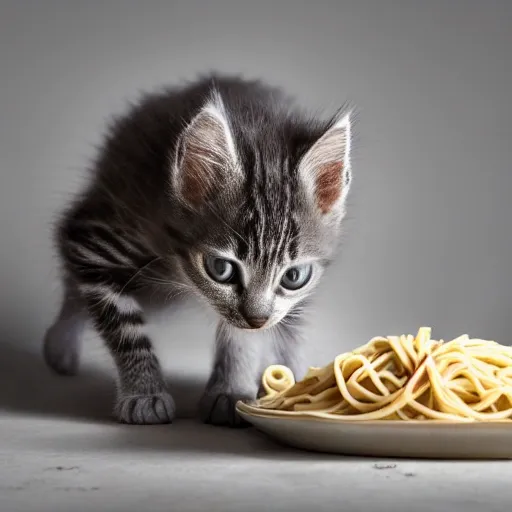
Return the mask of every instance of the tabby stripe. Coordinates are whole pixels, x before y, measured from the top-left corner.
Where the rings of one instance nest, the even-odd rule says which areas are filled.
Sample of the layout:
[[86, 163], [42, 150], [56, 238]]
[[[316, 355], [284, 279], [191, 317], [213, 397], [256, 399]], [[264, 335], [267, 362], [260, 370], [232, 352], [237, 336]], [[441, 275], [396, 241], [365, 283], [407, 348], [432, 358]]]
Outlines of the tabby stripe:
[[119, 229], [112, 229], [102, 224], [92, 224], [91, 229], [92, 233], [103, 239], [119, 253], [123, 254], [128, 252], [133, 255], [143, 255], [148, 251], [144, 247], [137, 242], [131, 239], [128, 234], [123, 232]]
[[258, 199], [260, 166], [260, 155], [256, 148], [253, 150], [254, 156], [254, 160], [252, 168], [253, 171], [251, 175], [250, 184], [248, 191], [248, 195], [251, 201], [251, 218], [248, 227], [248, 238], [250, 241], [250, 248], [249, 253], [250, 257], [256, 259], [260, 251], [260, 249], [257, 238], [255, 240], [254, 236], [258, 231], [258, 227], [261, 223], [260, 216], [260, 210], [257, 203]]
[[[144, 334], [140, 334], [134, 339], [122, 338], [113, 343], [109, 343], [112, 351], [118, 354], [123, 354], [129, 356], [129, 359], [134, 361], [138, 360], [139, 362], [146, 359], [147, 355], [152, 349], [152, 344], [148, 336]], [[137, 354], [137, 352], [142, 352], [145, 354]]]
[[144, 319], [134, 300], [124, 296], [119, 297], [113, 292], [108, 289], [108, 294], [102, 296], [100, 288], [81, 286], [81, 290], [88, 301], [90, 311], [96, 328], [105, 337], [106, 341], [112, 350], [117, 353], [126, 353], [136, 351], [149, 351], [152, 347], [150, 340], [142, 330]]
[[130, 283], [130, 289], [135, 288], [137, 284], [133, 279], [137, 274], [140, 269], [151, 263], [155, 259], [148, 257], [139, 261], [137, 267], [115, 266], [110, 266], [86, 249], [73, 243], [68, 243], [63, 245], [63, 254], [68, 264], [72, 267], [73, 271], [81, 280], [87, 284], [108, 284], [116, 287], [120, 289]]
[[140, 247], [136, 248], [127, 240], [118, 238], [113, 231], [109, 230], [102, 226], [96, 225], [92, 225], [90, 228], [90, 235], [92, 240], [99, 244], [118, 260], [123, 262], [126, 265], [136, 265], [136, 260], [148, 252], [146, 251], [142, 251]]
[[117, 264], [132, 267], [137, 266], [134, 260], [128, 257], [129, 252], [125, 250], [124, 252], [120, 252], [103, 239], [95, 238], [90, 241], [95, 244], [98, 249], [105, 258], [110, 258], [110, 260]]
[[134, 265], [133, 261], [126, 259], [126, 250], [122, 250], [121, 252], [116, 254], [114, 250], [106, 247], [107, 242], [102, 243], [103, 239], [98, 236], [99, 240], [95, 240], [93, 228], [87, 224], [83, 225], [78, 225], [75, 223], [69, 223], [64, 228], [64, 235], [68, 243], [73, 245], [87, 257], [95, 261], [100, 260], [106, 264], [121, 265]]
[[89, 300], [89, 308], [93, 313], [95, 318], [101, 325], [102, 330], [116, 331], [123, 327], [125, 324], [137, 326], [142, 326], [144, 322], [141, 311], [127, 312], [123, 312], [118, 309], [114, 303]]
[[[73, 267], [74, 272], [81, 280], [87, 284], [107, 284], [120, 292], [130, 281], [137, 271], [133, 269], [113, 268], [107, 269], [101, 266], [95, 265], [91, 262], [84, 262], [80, 260], [77, 261], [72, 258], [68, 258]], [[126, 291], [134, 288], [136, 283], [132, 283], [131, 287], [126, 289]]]
[[298, 255], [298, 250], [299, 246], [298, 242], [299, 236], [299, 232], [298, 228], [297, 221], [293, 215], [290, 219], [290, 236], [288, 244], [288, 253], [291, 260], [297, 259]]
[[106, 266], [133, 266], [133, 262], [129, 261], [124, 258], [119, 258], [110, 251], [100, 242], [91, 238], [87, 238], [80, 242], [72, 241], [70, 242], [76, 249], [79, 252], [86, 258], [94, 262], [102, 264]]
[[82, 244], [75, 243], [74, 241], [70, 241], [68, 244], [69, 249], [71, 249], [70, 253], [72, 253], [72, 258], [76, 263], [81, 265], [88, 264], [99, 265], [103, 267], [111, 265], [108, 260], [106, 260], [100, 256], [95, 252], [86, 247]]
[[[256, 231], [257, 242], [260, 254], [265, 254], [266, 250], [266, 245], [268, 245], [267, 233], [265, 232], [266, 226], [266, 217], [264, 213], [263, 215], [259, 209], [258, 211], [258, 223]], [[258, 235], [259, 232], [259, 237]]]
[[118, 228], [113, 229], [101, 223], [93, 221], [88, 222], [78, 221], [68, 223], [63, 227], [62, 232], [67, 240], [82, 244], [91, 250], [96, 252], [106, 260], [114, 263], [127, 266], [138, 267], [142, 265], [142, 260], [146, 259], [151, 255], [151, 251], [137, 240], [133, 238]]
[[132, 239], [125, 233], [119, 230], [110, 230], [105, 226], [96, 224], [90, 227], [91, 238], [100, 240], [104, 246], [106, 245], [110, 254], [115, 255], [119, 261], [129, 266], [136, 267], [141, 265], [141, 261], [148, 257], [152, 253], [136, 240]]
[[255, 258], [263, 257], [264, 265], [268, 263], [265, 258], [267, 254], [265, 240], [262, 235], [260, 244], [260, 237], [258, 237], [258, 233], [262, 233], [264, 236], [265, 220], [265, 202], [267, 195], [266, 189], [270, 187], [270, 184], [266, 182], [268, 178], [267, 176], [266, 169], [263, 158], [261, 154], [261, 150], [258, 146], [255, 151], [256, 159], [255, 185], [252, 192], [256, 194], [254, 200], [255, 208], [258, 214], [257, 217], [258, 222], [254, 225], [254, 235], [256, 236], [255, 245], [257, 249], [255, 256]]
[[[284, 206], [283, 224], [280, 241], [278, 244], [276, 257], [279, 261], [283, 260], [285, 249], [287, 239], [288, 241], [289, 227], [289, 218], [291, 214], [290, 193], [289, 179], [287, 179], [285, 179], [283, 184]], [[287, 178], [289, 177], [289, 163], [287, 158], [282, 154], [281, 168], [284, 175], [285, 174]]]
[[[299, 229], [296, 215], [290, 215], [290, 236], [289, 249], [288, 249], [291, 260], [298, 258], [299, 244]], [[295, 177], [289, 181], [290, 191], [290, 197], [292, 205], [297, 201], [298, 187], [298, 183], [296, 177]], [[291, 211], [296, 210], [292, 206]]]
[[118, 290], [114, 289], [110, 286], [102, 285], [90, 285], [82, 283], [79, 288], [82, 294], [92, 300], [96, 299], [98, 302], [115, 304], [116, 308], [122, 313], [133, 313], [140, 312], [141, 310], [136, 300], [131, 297], [131, 296], [120, 293]]
[[252, 245], [251, 235], [252, 217], [254, 210], [254, 200], [252, 192], [253, 186], [255, 163], [255, 159], [254, 155], [250, 149], [246, 147], [246, 151], [241, 151], [244, 158], [243, 166], [247, 170], [247, 174], [244, 186], [246, 198], [244, 208], [246, 212], [246, 216], [243, 228], [245, 229], [242, 234], [247, 243], [238, 243], [237, 252], [239, 259], [244, 260], [249, 259]]

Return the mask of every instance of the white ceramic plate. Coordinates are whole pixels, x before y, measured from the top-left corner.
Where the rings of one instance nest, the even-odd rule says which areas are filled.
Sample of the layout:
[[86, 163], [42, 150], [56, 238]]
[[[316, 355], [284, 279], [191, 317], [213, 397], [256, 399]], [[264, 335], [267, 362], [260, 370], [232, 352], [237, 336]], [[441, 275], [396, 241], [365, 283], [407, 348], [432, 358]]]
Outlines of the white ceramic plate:
[[284, 413], [278, 416], [265, 414], [264, 410], [252, 404], [238, 402], [236, 407], [239, 414], [257, 429], [283, 443], [301, 449], [338, 454], [383, 457], [432, 458], [441, 459], [512, 459], [512, 422], [486, 422], [464, 423], [433, 421], [371, 421], [359, 422], [325, 419]]

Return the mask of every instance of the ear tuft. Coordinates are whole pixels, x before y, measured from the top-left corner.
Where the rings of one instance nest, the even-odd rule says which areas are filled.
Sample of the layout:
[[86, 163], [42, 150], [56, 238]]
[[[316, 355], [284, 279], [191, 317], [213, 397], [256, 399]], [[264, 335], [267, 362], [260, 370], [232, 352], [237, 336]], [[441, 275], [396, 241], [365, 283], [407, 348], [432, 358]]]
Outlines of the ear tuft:
[[234, 142], [223, 103], [219, 95], [214, 93], [201, 110], [184, 130], [178, 142], [175, 157], [173, 177], [173, 184], [182, 201], [195, 208], [206, 202], [218, 190], [230, 185], [239, 173], [238, 161]]
[[336, 122], [316, 141], [303, 158], [299, 165], [299, 170], [321, 213], [326, 214], [342, 206], [351, 182], [350, 156], [351, 132], [350, 112]]

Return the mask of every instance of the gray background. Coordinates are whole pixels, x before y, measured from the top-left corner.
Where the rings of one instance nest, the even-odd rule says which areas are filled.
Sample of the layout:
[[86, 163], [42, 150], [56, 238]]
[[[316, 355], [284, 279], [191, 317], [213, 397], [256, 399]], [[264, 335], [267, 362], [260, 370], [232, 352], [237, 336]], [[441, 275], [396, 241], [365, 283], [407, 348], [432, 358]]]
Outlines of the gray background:
[[[472, 512], [510, 510], [510, 468], [508, 462], [456, 463], [437, 461], [378, 461], [374, 458], [331, 457], [286, 450], [251, 431], [229, 431], [186, 421], [160, 427], [119, 426], [110, 419], [113, 397], [112, 364], [94, 333], [88, 332], [84, 366], [79, 377], [67, 380], [53, 375], [41, 364], [40, 340], [58, 307], [60, 288], [49, 238], [51, 220], [83, 182], [85, 168], [109, 118], [142, 90], [190, 78], [207, 69], [244, 73], [286, 88], [310, 108], [330, 111], [348, 98], [359, 106], [353, 192], [343, 254], [322, 286], [309, 329], [311, 364], [323, 364], [339, 352], [363, 343], [374, 335], [413, 332], [421, 325], [431, 325], [436, 336], [448, 338], [463, 333], [510, 342], [512, 275], [509, 271], [512, 210], [512, 100], [512, 2], [491, 0], [357, 1], [102, 1], [0, 0], [0, 322], [0, 509], [11, 512], [66, 512], [73, 510], [196, 512], [200, 510], [258, 511], [269, 504], [275, 511], [330, 510], [397, 512], [444, 510]], [[171, 316], [154, 319], [155, 340], [167, 368], [181, 415], [192, 414], [210, 365], [213, 331], [212, 316], [188, 307]]]
[[[104, 412], [110, 409], [110, 384], [95, 377], [65, 387], [41, 366], [40, 341], [58, 306], [60, 290], [50, 239], [50, 222], [83, 181], [85, 169], [110, 115], [118, 112], [142, 90], [190, 78], [208, 69], [242, 73], [285, 87], [308, 107], [329, 112], [348, 98], [360, 108], [354, 157], [354, 183], [343, 253], [322, 286], [310, 321], [311, 365], [324, 363], [341, 351], [363, 343], [374, 335], [413, 332], [421, 325], [432, 325], [436, 337], [450, 338], [463, 333], [510, 343], [512, 276], [510, 271], [512, 192], [512, 63], [512, 1], [426, 1], [220, 2], [94, 1], [70, 2], [20, 0], [0, 3], [0, 250], [1, 378], [0, 407], [51, 410], [60, 397], [64, 413], [72, 405], [84, 413], [86, 398], [92, 396]], [[213, 334], [211, 318], [193, 306], [155, 323], [156, 344], [175, 380], [204, 379], [209, 368]], [[93, 333], [89, 333], [84, 366], [90, 370], [111, 364]]]

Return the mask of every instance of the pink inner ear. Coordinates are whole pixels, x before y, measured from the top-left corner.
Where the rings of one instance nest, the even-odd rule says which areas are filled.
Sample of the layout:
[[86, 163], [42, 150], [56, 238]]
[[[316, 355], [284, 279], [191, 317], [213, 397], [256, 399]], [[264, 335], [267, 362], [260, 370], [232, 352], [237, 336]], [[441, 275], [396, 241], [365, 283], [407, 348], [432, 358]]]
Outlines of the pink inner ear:
[[207, 197], [212, 190], [214, 179], [219, 186], [223, 177], [222, 166], [226, 164], [227, 158], [223, 152], [225, 141], [220, 125], [212, 117], [205, 115], [196, 121], [185, 142], [185, 150], [182, 164], [183, 178], [183, 195], [187, 201], [198, 207]]
[[318, 205], [322, 213], [325, 214], [329, 212], [341, 195], [342, 181], [343, 163], [339, 161], [332, 161], [321, 166], [318, 170], [316, 185], [316, 193]]
[[208, 156], [208, 151], [204, 148], [196, 148], [196, 153], [187, 153], [184, 158], [182, 163], [183, 169], [183, 194], [187, 201], [195, 206], [199, 206], [204, 200], [210, 191], [211, 185], [209, 172], [204, 163]]

